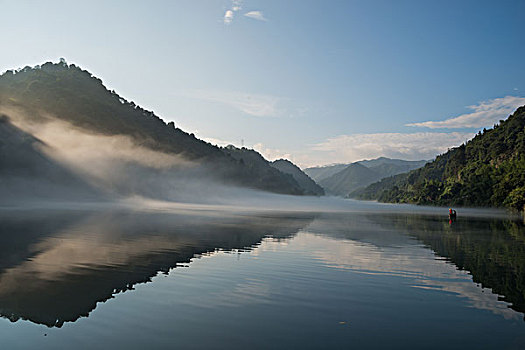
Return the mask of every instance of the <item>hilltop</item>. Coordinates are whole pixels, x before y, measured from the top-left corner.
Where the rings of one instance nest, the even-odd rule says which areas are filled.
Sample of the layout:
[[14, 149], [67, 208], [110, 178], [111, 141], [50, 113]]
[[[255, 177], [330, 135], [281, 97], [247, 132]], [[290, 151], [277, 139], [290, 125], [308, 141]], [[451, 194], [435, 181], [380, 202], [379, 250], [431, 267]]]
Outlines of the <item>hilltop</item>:
[[[57, 63], [48, 62], [40, 66], [23, 68], [15, 71], [9, 70], [0, 76], [0, 111], [13, 121], [18, 114], [26, 116], [26, 122], [46, 123], [52, 120], [64, 121], [82, 132], [110, 137], [123, 136], [130, 139], [135, 146], [170, 156], [174, 156], [190, 161], [201, 169], [206, 181], [211, 178], [223, 184], [252, 188], [276, 193], [300, 195], [306, 192], [294, 179], [271, 166], [267, 160], [252, 162], [252, 157], [232, 157], [231, 153], [204, 141], [176, 127], [174, 122], [167, 123], [151, 111], [146, 110], [120, 96], [114, 91], [109, 91], [99, 78], [73, 64], [67, 64], [64, 59]], [[31, 159], [19, 159], [31, 163]], [[137, 190], [138, 186], [133, 186], [133, 191]]]

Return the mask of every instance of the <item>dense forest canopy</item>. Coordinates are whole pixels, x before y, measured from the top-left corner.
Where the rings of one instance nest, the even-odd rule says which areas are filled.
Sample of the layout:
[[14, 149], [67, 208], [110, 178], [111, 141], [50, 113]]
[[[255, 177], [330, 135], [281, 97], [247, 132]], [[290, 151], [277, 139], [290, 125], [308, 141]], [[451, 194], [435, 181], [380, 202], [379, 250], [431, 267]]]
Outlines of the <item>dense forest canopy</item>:
[[491, 129], [480, 131], [472, 140], [439, 156], [432, 162], [417, 170], [384, 179], [365, 188], [350, 195], [361, 199], [374, 199], [384, 202], [426, 204], [424, 205], [447, 205], [505, 207], [520, 211], [524, 210], [525, 204], [525, 105], [515, 111], [508, 119], [502, 120]]

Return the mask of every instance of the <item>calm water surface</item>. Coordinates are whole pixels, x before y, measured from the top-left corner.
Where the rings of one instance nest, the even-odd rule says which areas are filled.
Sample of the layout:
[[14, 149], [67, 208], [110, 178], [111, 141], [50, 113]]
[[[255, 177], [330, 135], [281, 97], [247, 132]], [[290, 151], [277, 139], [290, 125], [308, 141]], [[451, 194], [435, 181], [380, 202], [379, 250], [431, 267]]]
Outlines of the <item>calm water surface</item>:
[[525, 229], [522, 221], [493, 216], [472, 210], [451, 224], [443, 210], [431, 209], [416, 213], [401, 206], [392, 210], [350, 210], [336, 213], [280, 212], [187, 211], [183, 213], [122, 210], [103, 211], [89, 210], [2, 210], [0, 215], [0, 337], [3, 348], [293, 348], [454, 348], [525, 349]]

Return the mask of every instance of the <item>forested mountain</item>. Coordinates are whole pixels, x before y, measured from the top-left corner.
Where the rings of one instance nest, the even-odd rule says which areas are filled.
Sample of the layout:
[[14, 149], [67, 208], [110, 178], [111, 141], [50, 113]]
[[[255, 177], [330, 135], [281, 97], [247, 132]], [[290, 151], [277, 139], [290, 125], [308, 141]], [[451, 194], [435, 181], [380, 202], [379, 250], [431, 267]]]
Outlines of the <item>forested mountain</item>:
[[220, 148], [198, 139], [192, 134], [187, 133], [176, 127], [173, 122], [166, 123], [152, 112], [144, 109], [131, 102], [126, 100], [113, 91], [108, 91], [100, 80], [87, 71], [61, 60], [60, 63], [47, 63], [33, 68], [28, 67], [15, 71], [8, 71], [0, 76], [0, 111], [13, 120], [14, 114], [23, 114], [32, 122], [45, 123], [51, 120], [64, 121], [84, 132], [107, 136], [124, 136], [132, 139], [134, 146], [187, 160], [201, 168], [207, 179], [212, 177], [222, 183], [286, 194], [304, 194], [295, 180], [271, 167], [266, 161], [253, 163], [248, 159], [235, 158]]
[[327, 178], [337, 173], [347, 167], [350, 164], [333, 164], [335, 165], [330, 165], [317, 167], [313, 167], [307, 168], [303, 170], [307, 175], [315, 181], [318, 182], [323, 179]]
[[287, 182], [289, 187], [294, 189], [297, 192], [291, 194], [304, 194], [306, 192], [294, 178], [294, 177], [273, 167], [270, 162], [265, 159], [262, 155], [255, 151], [244, 147], [238, 148], [232, 145], [229, 145], [221, 149], [224, 153], [237, 161], [259, 175], [254, 181], [260, 181], [272, 177], [279, 177], [283, 181]]
[[354, 192], [351, 196], [363, 199], [375, 199], [386, 202], [411, 203], [433, 205], [454, 205], [477, 206], [508, 207], [517, 210], [523, 210], [525, 205], [525, 106], [522, 106], [504, 121], [502, 120], [491, 129], [480, 132], [470, 141], [439, 156], [432, 162], [419, 169], [407, 173], [384, 179], [371, 185], [362, 191]]
[[327, 178], [320, 180], [319, 183], [328, 193], [334, 195], [345, 196], [356, 189], [367, 185], [381, 179], [381, 175], [366, 167], [358, 163], [351, 163], [341, 171]]
[[321, 186], [320, 186], [314, 181], [298, 167], [294, 164], [288, 160], [284, 159], [280, 159], [274, 161], [270, 163], [271, 166], [286, 174], [291, 175], [301, 187], [304, 190], [305, 194], [314, 195], [320, 196], [325, 194], [325, 192]]
[[313, 178], [329, 193], [334, 195], [345, 196], [357, 189], [362, 188], [370, 184], [383, 178], [409, 171], [423, 166], [427, 161], [423, 160], [419, 161], [411, 161], [396, 159], [381, 157], [376, 159], [360, 161], [348, 164], [339, 164], [321, 167], [314, 167], [305, 169], [305, 172]]

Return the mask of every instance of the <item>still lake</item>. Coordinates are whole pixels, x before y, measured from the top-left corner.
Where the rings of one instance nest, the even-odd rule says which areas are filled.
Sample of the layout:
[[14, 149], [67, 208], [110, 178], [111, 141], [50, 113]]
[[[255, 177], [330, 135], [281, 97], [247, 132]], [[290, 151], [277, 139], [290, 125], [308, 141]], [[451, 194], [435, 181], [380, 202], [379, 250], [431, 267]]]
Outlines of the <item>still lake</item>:
[[147, 210], [79, 208], [57, 209], [1, 209], [0, 217], [0, 346], [7, 349], [116, 348], [296, 348], [389, 348], [448, 348], [525, 349], [525, 226], [520, 219], [497, 212], [468, 209], [458, 210], [458, 220], [449, 223], [446, 209], [350, 202], [341, 210], [223, 210], [214, 207], [178, 210], [154, 209]]

